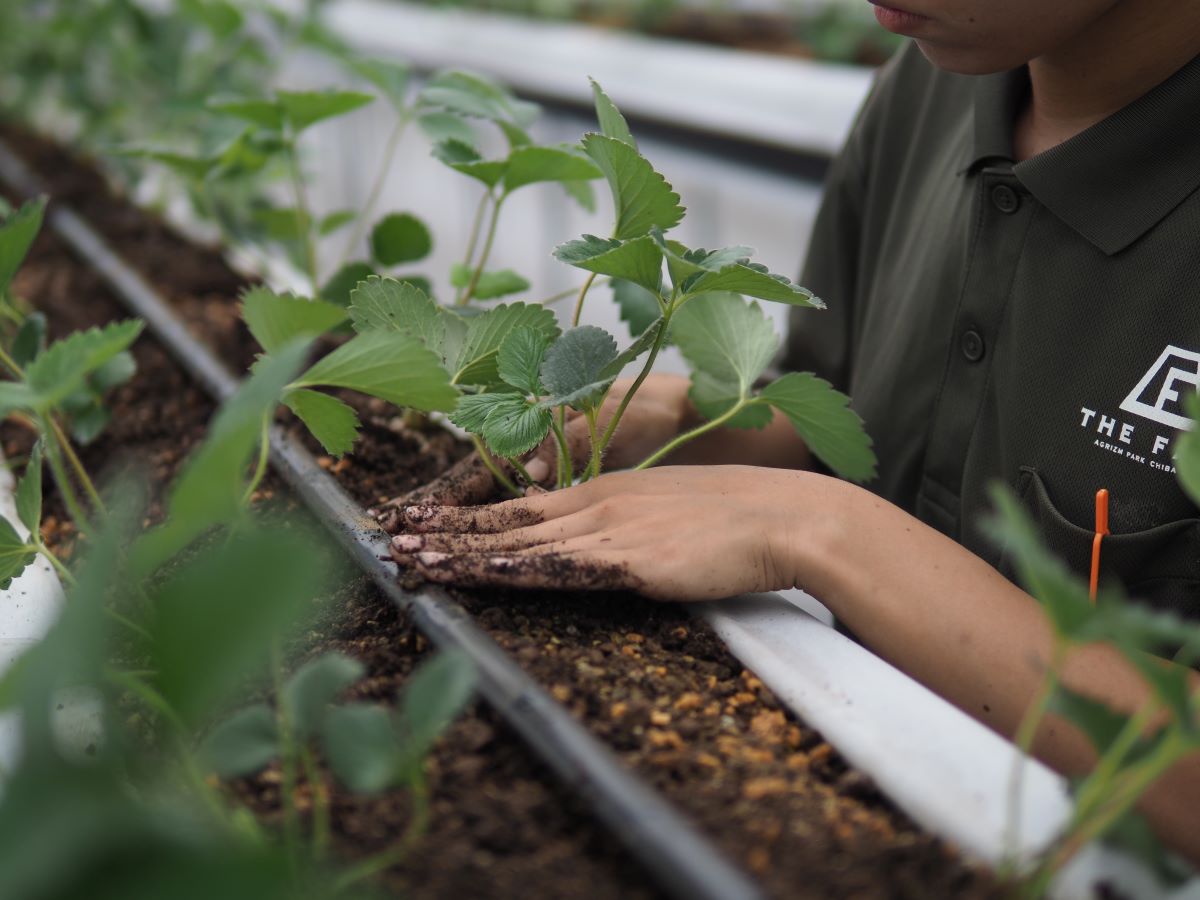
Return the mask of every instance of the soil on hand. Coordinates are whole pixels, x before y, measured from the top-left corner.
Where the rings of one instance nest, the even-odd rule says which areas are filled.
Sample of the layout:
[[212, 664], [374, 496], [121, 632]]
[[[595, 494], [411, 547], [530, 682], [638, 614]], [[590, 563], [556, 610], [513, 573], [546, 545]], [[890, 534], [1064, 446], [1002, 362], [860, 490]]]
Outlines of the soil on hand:
[[[755, 874], [770, 894], [779, 897], [1000, 897], [991, 877], [967, 865], [948, 846], [920, 832], [817, 734], [795, 719], [757, 678], [732, 657], [707, 626], [683, 610], [626, 594], [505, 592], [455, 592], [482, 627], [595, 734], [692, 818], [734, 860]], [[644, 878], [518, 748], [503, 727], [478, 709], [455, 727], [430, 764], [435, 794], [433, 831], [398, 878], [421, 896], [441, 896], [452, 882], [461, 895], [507, 896], [505, 884], [542, 896], [637, 896]], [[256, 350], [235, 315], [239, 280], [213, 252], [188, 244], [145, 214], [105, 194], [104, 181], [51, 145], [1, 128], [0, 136], [18, 146], [58, 196], [61, 182], [109, 240], [169, 296], [196, 330], [232, 365], [245, 367]], [[148, 448], [166, 480], [212, 410], [157, 348], [144, 338], [138, 346], [139, 365], [163, 370], [142, 374], [115, 398], [123, 418], [155, 420], [132, 434], [119, 424], [89, 451], [92, 465], [132, 447]], [[466, 452], [443, 433], [409, 434], [386, 403], [344, 395], [360, 412], [366, 428], [353, 455], [327, 467], [365, 507], [410, 489]], [[357, 690], [362, 696], [388, 698], [424, 649], [409, 623], [369, 591], [348, 588], [342, 614], [313, 637], [317, 648], [338, 647], [366, 659], [372, 674]], [[17, 288], [49, 313], [59, 331], [80, 327], [80, 316], [123, 317], [123, 313], [94, 299], [103, 294], [93, 276], [68, 263], [54, 241], [45, 238]], [[340, 795], [334, 802], [343, 852], [363, 853], [400, 834], [408, 813], [402, 795], [369, 802]], [[241, 786], [263, 813], [274, 807], [270, 777]], [[168, 407], [166, 394], [189, 398]], [[440, 877], [418, 870], [428, 863]], [[186, 428], [163, 412], [181, 416]]]

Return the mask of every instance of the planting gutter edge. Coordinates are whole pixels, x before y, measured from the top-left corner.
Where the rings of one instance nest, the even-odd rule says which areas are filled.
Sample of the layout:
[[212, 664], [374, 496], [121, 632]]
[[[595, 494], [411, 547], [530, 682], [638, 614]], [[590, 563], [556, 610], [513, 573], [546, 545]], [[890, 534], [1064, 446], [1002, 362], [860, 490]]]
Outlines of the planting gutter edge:
[[[701, 613], [735, 655], [812, 728], [817, 729], [855, 768], [869, 775], [883, 792], [923, 827], [959, 846], [968, 855], [995, 867], [1005, 859], [1010, 780], [1017, 751], [1015, 746], [888, 663], [818, 619], [824, 608], [800, 591], [783, 594], [751, 594], [709, 605]], [[1088, 900], [1101, 882], [1117, 888], [1119, 894], [1146, 900], [1200, 900], [1200, 876], [1173, 890], [1161, 886], [1145, 866], [1123, 853], [1093, 843], [1078, 856], [1058, 877], [1051, 894], [1061, 900]], [[1036, 760], [1028, 760], [1021, 779], [1018, 857], [1027, 863], [1045, 850], [1066, 823], [1070, 808], [1066, 780]]]
[[[822, 63], [651, 37], [575, 23], [550, 22], [461, 9], [445, 10], [385, 0], [333, 0], [324, 7], [325, 21], [337, 35], [359, 50], [403, 59], [423, 69], [466, 68], [496, 77], [518, 92], [591, 111], [593, 101], [587, 77], [595, 78], [626, 114], [679, 128], [809, 156], [830, 157], [839, 149], [872, 82], [873, 70], [862, 67]], [[295, 14], [303, 5], [298, 0], [270, 0], [275, 7]]]
[[[760, 889], [649, 786], [632, 773], [471, 621], [466, 612], [439, 587], [409, 593], [399, 586], [389, 552], [389, 538], [318, 464], [308, 451], [276, 424], [271, 431], [271, 464], [383, 593], [411, 614], [416, 624], [439, 648], [458, 648], [470, 657], [478, 669], [481, 694], [570, 789], [591, 805], [597, 816], [670, 895], [691, 900], [756, 900], [762, 896]], [[138, 317], [201, 386], [221, 402], [238, 388], [238, 379], [187, 328], [166, 303], [82, 218], [65, 205], [50, 203], [45, 224], [82, 258]], [[0, 181], [25, 197], [46, 193], [24, 162], [0, 140]]]

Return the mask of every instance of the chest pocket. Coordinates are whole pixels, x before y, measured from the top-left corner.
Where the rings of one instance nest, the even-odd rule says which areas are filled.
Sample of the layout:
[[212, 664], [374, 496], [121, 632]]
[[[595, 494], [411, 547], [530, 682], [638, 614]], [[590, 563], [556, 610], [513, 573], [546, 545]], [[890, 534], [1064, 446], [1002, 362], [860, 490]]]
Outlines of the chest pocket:
[[[1192, 517], [1164, 523], [1145, 530], [1109, 535], [1103, 541], [1101, 552], [1101, 580], [1118, 579], [1130, 595], [1155, 607], [1193, 618], [1200, 618], [1200, 518]], [[1085, 577], [1090, 570], [1093, 530], [1070, 521], [1055, 507], [1047, 485], [1037, 470], [1031, 467], [1021, 467], [1018, 487], [1023, 503], [1032, 516], [1047, 546], [1077, 573]], [[1013, 561], [1005, 556], [999, 568], [1011, 577]]]

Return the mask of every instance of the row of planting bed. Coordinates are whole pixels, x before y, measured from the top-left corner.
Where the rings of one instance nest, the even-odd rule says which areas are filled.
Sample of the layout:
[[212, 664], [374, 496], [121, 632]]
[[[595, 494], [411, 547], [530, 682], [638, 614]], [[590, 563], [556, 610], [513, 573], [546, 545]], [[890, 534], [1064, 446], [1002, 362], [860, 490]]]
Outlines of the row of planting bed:
[[[705, 626], [678, 610], [628, 596], [484, 592], [456, 595], [481, 627], [630, 767], [700, 825], [703, 832], [775, 895], [909, 896], [991, 894], [991, 881], [957, 860], [944, 846], [920, 834], [814, 733], [792, 719], [757, 679], [734, 660]], [[431, 897], [457, 892], [528, 893], [530, 883], [548, 895], [597, 896], [651, 894], [647, 878], [521, 748], [510, 731], [483, 708], [476, 708], [453, 728], [429, 764], [433, 801], [430, 830], [389, 878]], [[3, 136], [38, 172], [57, 201], [75, 207], [162, 293], [187, 322], [236, 371], [245, 370], [257, 350], [237, 317], [236, 298], [244, 283], [214, 251], [183, 242], [151, 217], [112, 196], [95, 170], [28, 134], [7, 127]], [[131, 458], [148, 468], [159, 497], [214, 408], [159, 345], [145, 338], [137, 346], [139, 374], [115, 396], [116, 414], [108, 432], [85, 452], [93, 469]], [[425, 647], [408, 617], [357, 577], [318, 626], [295, 648], [297, 661], [328, 647], [346, 650], [368, 662], [368, 677], [352, 689], [356, 696], [388, 699]], [[443, 434], [408, 435], [388, 405], [345, 393], [342, 399], [359, 409], [366, 436], [353, 456], [324, 464], [364, 506], [416, 487], [466, 450]], [[21, 277], [19, 291], [49, 315], [52, 329], [61, 333], [124, 316], [86, 262], [71, 257], [57, 238], [45, 234]], [[409, 817], [403, 792], [365, 799], [334, 790], [334, 823], [340, 853], [353, 858], [399, 837]], [[268, 820], [278, 808], [278, 771], [272, 768], [230, 788]], [[26, 434], [7, 432], [4, 449], [17, 456], [29, 445]], [[50, 526], [54, 546], [70, 548], [71, 531]], [[263, 495], [285, 493], [282, 484], [266, 483]], [[54, 523], [66, 519], [51, 506]]]

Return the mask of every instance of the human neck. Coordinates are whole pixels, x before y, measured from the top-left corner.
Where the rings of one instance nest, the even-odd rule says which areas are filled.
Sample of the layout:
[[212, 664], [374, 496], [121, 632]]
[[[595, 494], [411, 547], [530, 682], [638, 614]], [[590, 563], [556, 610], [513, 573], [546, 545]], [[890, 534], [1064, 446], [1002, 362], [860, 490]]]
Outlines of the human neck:
[[1071, 138], [1139, 98], [1168, 78], [1200, 52], [1200, 3], [1171, 0], [1121, 0], [1067, 44], [1028, 62], [1031, 94], [1015, 126], [1015, 151], [1018, 159], [1026, 159]]

